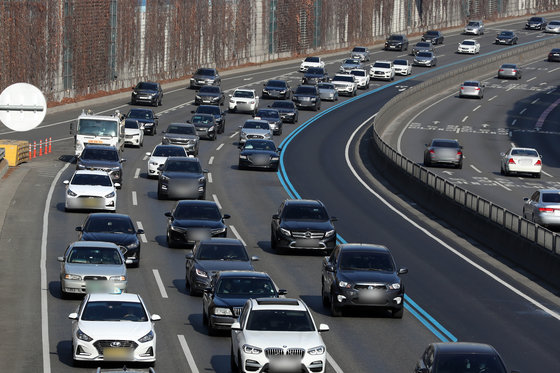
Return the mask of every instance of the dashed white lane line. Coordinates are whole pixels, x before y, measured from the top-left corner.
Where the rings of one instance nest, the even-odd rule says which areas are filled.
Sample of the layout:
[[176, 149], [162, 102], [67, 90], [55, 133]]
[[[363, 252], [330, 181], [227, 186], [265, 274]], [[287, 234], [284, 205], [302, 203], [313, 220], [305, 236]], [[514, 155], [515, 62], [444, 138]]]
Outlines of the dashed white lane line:
[[214, 201], [220, 210], [222, 209], [222, 205], [220, 203], [216, 194], [212, 194], [212, 197]]
[[540, 99], [541, 98], [537, 98], [530, 103], [532, 104], [536, 104]]
[[468, 119], [468, 116], [465, 116], [462, 120], [463, 123], [467, 121], [466, 120]]
[[185, 338], [184, 335], [178, 335], [179, 342], [186, 358], [191, 372], [194, 373], [199, 373], [199, 371], [195, 363], [194, 358], [189, 348]]
[[560, 69], [560, 68], [557, 67], [557, 68], [552, 69], [547, 72], [550, 73], [551, 73]]
[[243, 244], [245, 247], [246, 245], [246, 244], [244, 240], [243, 240], [241, 236], [238, 232], [236, 228], [232, 225], [230, 225], [230, 228], [231, 230], [234, 234], [236, 238], [240, 240]]
[[156, 269], [152, 269], [155, 280], [161, 294], [162, 298], [168, 298], [168, 296], [164, 285], [161, 278], [158, 270]]
[[237, 136], [238, 135], [238, 131], [234, 132], [231, 136], [230, 134], [229, 138], [233, 138]]
[[541, 173], [542, 173], [549, 177], [553, 178], [553, 175], [550, 174], [546, 172], [541, 169]]
[[148, 159], [148, 156], [146, 155], [144, 155], [143, 159], [144, 161]]
[[135, 171], [134, 178], [137, 179], [139, 178], [140, 173], [141, 169], [139, 168], [138, 167]]
[[479, 105], [473, 109], [473, 112], [477, 111], [481, 106], [482, 105]]
[[335, 361], [329, 353], [327, 351], [327, 359], [328, 363], [332, 366], [336, 373], [343, 373], [343, 371], [340, 367]]
[[137, 193], [136, 191], [132, 191], [132, 203], [135, 207], [137, 204]]
[[516, 124], [517, 120], [518, 119], [514, 119], [511, 123], [512, 126]]
[[212, 173], [208, 173], [208, 182], [211, 183], [213, 182]]
[[488, 101], [492, 101], [494, 99], [498, 97], [498, 95], [496, 95], [494, 96], [489, 99], [488, 100]]
[[525, 82], [529, 82], [537, 78], [535, 77], [529, 79]]
[[473, 165], [471, 163], [470, 167], [476, 171], [478, 173], [482, 173], [482, 171], [477, 168]]
[[224, 143], [220, 144], [216, 149], [216, 151], [217, 151], [221, 150], [224, 145]]
[[212, 165], [214, 160], [214, 156], [211, 156], [208, 163], [210, 165]]
[[457, 128], [456, 131], [456, 133], [460, 133], [460, 128]]
[[512, 190], [499, 182], [496, 181], [496, 184], [501, 187], [507, 190], [508, 191], [512, 191]]
[[519, 113], [521, 115], [525, 113], [527, 109], [528, 108], [526, 108], [522, 109]]
[[[145, 233], [141, 233], [143, 234], [140, 234], [140, 238], [143, 243], [147, 243], [148, 241], [146, 237]], [[144, 228], [141, 222], [139, 221], [137, 221], [137, 228], [143, 230]]]

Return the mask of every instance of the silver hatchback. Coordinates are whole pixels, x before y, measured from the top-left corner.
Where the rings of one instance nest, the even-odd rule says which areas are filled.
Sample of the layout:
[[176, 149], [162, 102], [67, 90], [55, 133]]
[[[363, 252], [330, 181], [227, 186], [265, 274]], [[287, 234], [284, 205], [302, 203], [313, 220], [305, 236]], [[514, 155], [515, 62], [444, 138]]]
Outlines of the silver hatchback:
[[459, 91], [459, 97], [475, 97], [481, 99], [483, 98], [485, 85], [478, 81], [466, 81], [461, 84]]
[[560, 190], [556, 189], [540, 189], [532, 194], [530, 198], [524, 198], [523, 213], [523, 217], [543, 226], [560, 226]]

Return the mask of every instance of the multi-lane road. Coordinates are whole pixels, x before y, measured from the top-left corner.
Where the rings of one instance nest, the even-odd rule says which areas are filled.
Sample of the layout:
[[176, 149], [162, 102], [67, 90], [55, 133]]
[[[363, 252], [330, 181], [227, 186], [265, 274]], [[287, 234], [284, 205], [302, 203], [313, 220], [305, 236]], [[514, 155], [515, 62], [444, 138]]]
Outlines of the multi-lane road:
[[[454, 53], [457, 43], [466, 38], [457, 32], [446, 34], [445, 44], [437, 47], [438, 69], [414, 67], [411, 79], [397, 78], [394, 84], [376, 81], [356, 98], [323, 104], [321, 112], [301, 111], [299, 125], [284, 124], [283, 135], [274, 138], [284, 148], [280, 173], [237, 170], [237, 130], [249, 115], [227, 114], [225, 132], [215, 141], [202, 141], [199, 156], [208, 171], [208, 198], [218, 202], [224, 213], [230, 214], [230, 236], [243, 239], [251, 255], [258, 255], [257, 269], [268, 272], [280, 287], [288, 289], [288, 296], [301, 298], [311, 307], [317, 322], [327, 323], [332, 330], [324, 335], [329, 353], [328, 372], [410, 372], [426, 345], [433, 341], [476, 341], [494, 344], [511, 368], [526, 372], [557, 371], [560, 364], [556, 336], [560, 335], [560, 300], [551, 292], [485, 252], [484, 237], [465, 238], [417, 210], [414, 204], [392, 194], [390, 185], [369, 166], [376, 161], [363, 156], [365, 147], [370, 145], [362, 123], [376, 113], [389, 98], [468, 57]], [[0, 325], [11, 343], [0, 352], [1, 359], [12, 371], [92, 371], [94, 367], [72, 368], [70, 322], [67, 318], [80, 301], [60, 299], [58, 279], [59, 265], [56, 259], [77, 236], [74, 228], [84, 220], [86, 213], [64, 213], [64, 180], [70, 177], [76, 165], [66, 162], [74, 152], [67, 128], [82, 109], [74, 108], [47, 115], [44, 125], [24, 135], [1, 130], [1, 137], [34, 140], [52, 136], [54, 152], [20, 167], [0, 184], [6, 197], [12, 194], [1, 236], [3, 280], [1, 286], [3, 307]], [[175, 202], [156, 199], [157, 181], [146, 179], [146, 153], [161, 140], [161, 136], [146, 137], [143, 149], [127, 148], [123, 187], [118, 193], [118, 212], [129, 214], [145, 231], [140, 268], [129, 270], [129, 291], [141, 294], [152, 312], [160, 314], [163, 320], [158, 323], [157, 372], [229, 372], [229, 336], [208, 337], [202, 322], [201, 298], [189, 296], [184, 284], [184, 249], [169, 249], [165, 242], [166, 219], [163, 214], [171, 209]], [[541, 144], [546, 173], [540, 182], [553, 182], [559, 174], [555, 170], [554, 124], [546, 121], [540, 134], [528, 130], [548, 103], [557, 101], [556, 83], [560, 73], [541, 60], [526, 66], [523, 81], [504, 83], [488, 76], [487, 92], [482, 102], [449, 96], [423, 112], [404, 130], [400, 145], [404, 153], [421, 162], [424, 143], [435, 134], [460, 138], [468, 155], [463, 170], [442, 175], [474, 181], [475, 177], [499, 179], [496, 149], [504, 150], [511, 141], [519, 145]], [[407, 309], [401, 321], [382, 313], [354, 314], [334, 319], [320, 303], [321, 253], [278, 255], [270, 249], [270, 219], [283, 199], [294, 197], [322, 199], [331, 214], [338, 217], [337, 228], [340, 241], [381, 243], [391, 249], [399, 266], [406, 266]], [[226, 74], [221, 87], [228, 91], [240, 86], [260, 89], [264, 81], [273, 78], [286, 79], [295, 87], [301, 79], [297, 62], [289, 62]], [[194, 92], [179, 85], [166, 89], [162, 107], [158, 108], [161, 131], [171, 122], [184, 122], [191, 114]], [[549, 36], [522, 30], [524, 21], [512, 21], [488, 27], [486, 36], [478, 37], [482, 53], [507, 47], [492, 45], [495, 32], [508, 28], [518, 31], [521, 43]], [[118, 95], [88, 107], [98, 113], [127, 112], [129, 99]], [[500, 204], [520, 198], [498, 185], [490, 195]], [[327, 56], [327, 68], [331, 75], [337, 70], [343, 55]], [[373, 59], [410, 58], [402, 53], [375, 51]], [[483, 193], [483, 184], [471, 183], [474, 191]], [[530, 182], [513, 178], [518, 185]], [[261, 100], [261, 107], [272, 101]], [[545, 140], [544, 131], [552, 133]]]

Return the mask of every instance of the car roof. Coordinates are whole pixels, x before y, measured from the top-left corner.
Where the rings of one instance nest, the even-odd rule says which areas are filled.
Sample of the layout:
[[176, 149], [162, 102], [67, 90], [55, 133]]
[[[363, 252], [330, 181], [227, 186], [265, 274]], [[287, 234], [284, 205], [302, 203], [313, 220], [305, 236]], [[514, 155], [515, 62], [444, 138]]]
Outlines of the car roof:
[[535, 148], [521, 147], [513, 147], [510, 149], [515, 150], [528, 150], [537, 151], [538, 154], [538, 152]]
[[136, 302], [140, 302], [140, 298], [139, 295], [132, 293], [122, 293], [118, 294], [106, 293], [90, 293], [88, 301], [113, 301]]
[[76, 174], [95, 175], [104, 175], [109, 176], [109, 175], [106, 171], [96, 170], [76, 170], [72, 176], [76, 175]]
[[71, 246], [76, 247], [89, 247], [96, 246], [94, 247], [114, 248], [119, 249], [119, 246], [114, 243], [110, 242], [102, 241], [76, 241], [71, 244]]
[[97, 144], [93, 144], [91, 145], [87, 145], [84, 149], [88, 148], [89, 149], [102, 149], [107, 150], [107, 149], [111, 150], [118, 151], [116, 147], [114, 146], [103, 145]]
[[222, 278], [226, 277], [231, 278], [266, 278], [271, 279], [268, 273], [264, 272], [248, 271], [234, 270], [231, 270], [227, 271], [221, 271], [215, 276]]
[[130, 216], [125, 214], [109, 213], [101, 212], [97, 212], [99, 213], [92, 213], [88, 214], [87, 219], [87, 220], [96, 218], [103, 219], [112, 218], [129, 219], [131, 220]]
[[492, 354], [497, 353], [493, 346], [487, 344], [470, 342], [441, 342], [437, 343], [433, 343], [434, 349], [440, 354], [457, 354], [455, 353], [463, 354], [467, 353], [476, 354]]
[[323, 206], [323, 204], [322, 202], [318, 200], [304, 199], [288, 199], [286, 200], [285, 201], [285, 205], [319, 205]]
[[234, 92], [238, 91], [249, 92], [255, 93], [255, 90], [253, 89], [237, 88]]
[[541, 193], [560, 193], [560, 189], [539, 189], [538, 191]]
[[166, 158], [168, 159], [166, 160], [170, 161], [189, 162], [195, 163], [199, 163], [199, 159], [196, 157], [192, 157], [174, 156], [170, 156]]
[[261, 123], [265, 124], [264, 123], [268, 124], [268, 121], [260, 119], [247, 119], [244, 123], [244, 124], [248, 122], [257, 122]]
[[339, 245], [341, 252], [346, 251], [364, 251], [371, 252], [386, 253], [390, 253], [389, 249], [386, 247], [382, 245], [375, 244], [353, 243], [346, 243], [348, 244], [343, 244]]
[[293, 298], [257, 298], [255, 299], [250, 299], [252, 306], [252, 310], [276, 310], [280, 309], [289, 310], [308, 311], [307, 307], [301, 300]]
[[377, 60], [373, 63], [375, 64], [376, 63], [390, 63], [388, 64], [392, 63], [392, 61], [384, 60]]
[[231, 245], [235, 244], [236, 245], [245, 246], [241, 240], [234, 238], [230, 238], [214, 237], [212, 238], [204, 239], [199, 242], [199, 245], [205, 244], [220, 245]]
[[154, 151], [156, 148], [160, 148], [160, 147], [165, 149], [166, 148], [181, 148], [185, 149], [180, 145], [166, 144], [159, 144], [154, 147]]
[[477, 42], [477, 40], [473, 39], [465, 39], [460, 43], [469, 42]]
[[[178, 200], [176, 206], [181, 205], [204, 206], [202, 205], [213, 205], [217, 207], [217, 205], [214, 201], [204, 200]], [[180, 157], [183, 158], [185, 157]]]

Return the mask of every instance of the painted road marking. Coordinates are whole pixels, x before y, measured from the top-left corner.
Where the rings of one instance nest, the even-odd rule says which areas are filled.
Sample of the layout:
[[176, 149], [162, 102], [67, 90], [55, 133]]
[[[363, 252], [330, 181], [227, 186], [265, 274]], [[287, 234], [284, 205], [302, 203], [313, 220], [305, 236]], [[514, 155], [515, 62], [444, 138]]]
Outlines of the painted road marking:
[[168, 298], [168, 296], [164, 285], [161, 278], [158, 270], [156, 269], [152, 269], [154, 277], [160, 292], [162, 298]]
[[550, 174], [546, 172], [541, 169], [541, 172], [547, 176], [553, 178], [553, 175]]
[[545, 110], [543, 112], [540, 116], [535, 125], [535, 129], [540, 130], [549, 114], [555, 109], [558, 104], [560, 104], [560, 98], [553, 103]]
[[211, 183], [213, 182], [212, 173], [208, 173], [208, 182]]
[[189, 348], [185, 338], [184, 335], [178, 335], [179, 342], [186, 358], [191, 372], [194, 373], [199, 373], [199, 371], [196, 365], [192, 354]]
[[532, 104], [536, 104], [540, 99], [541, 98], [537, 98], [530, 103]]
[[467, 121], [466, 120], [468, 119], [468, 116], [465, 116], [462, 120], [463, 123]]
[[[148, 241], [146, 237], [145, 233], [143, 233], [141, 234], [140, 235], [141, 240], [143, 243], [147, 243]], [[141, 221], [137, 221], [137, 228], [140, 229], [144, 230], [143, 223], [142, 225]]]
[[218, 151], [222, 149], [224, 145], [224, 143], [220, 144], [216, 149], [216, 151]]
[[222, 205], [220, 203], [216, 194], [212, 194], [212, 197], [216, 204], [220, 210], [222, 209]]
[[212, 165], [214, 160], [214, 156], [211, 156], [208, 163], [210, 165]]
[[245, 242], [241, 236], [238, 232], [236, 228], [232, 225], [230, 225], [230, 228], [232, 232], [233, 232], [237, 239], [241, 241], [245, 247], [246, 246], [247, 246]]
[[228, 137], [233, 138], [237, 136], [239, 132], [237, 131], [235, 132], [231, 135]]
[[509, 191], [513, 191], [512, 190], [504, 185], [497, 181], [495, 181], [496, 185], [497, 185]]
[[494, 96], [489, 99], [488, 100], [488, 101], [492, 101], [494, 99], [498, 97], [498, 95], [496, 95]]
[[136, 191], [132, 191], [132, 203], [135, 207], [137, 204], [137, 193]]
[[135, 171], [134, 178], [137, 179], [139, 178], [139, 176], [141, 169], [139, 168], [138, 167]]
[[547, 72], [550, 73], [551, 73], [560, 69], [560, 68], [557, 67], [557, 68], [552, 69]]
[[511, 124], [513, 126], [516, 124], [517, 120], [518, 119], [514, 119]]
[[535, 79], [536, 79], [536, 77], [532, 77], [534, 78], [531, 78], [525, 81], [528, 82], [529, 82]]
[[471, 163], [470, 167], [474, 169], [476, 172], [481, 173], [483, 172], [481, 171], [473, 165]]
[[473, 112], [477, 111], [481, 106], [482, 105], [479, 105], [473, 109]]
[[521, 115], [525, 113], [527, 109], [528, 108], [526, 108], [522, 109], [519, 113]]

